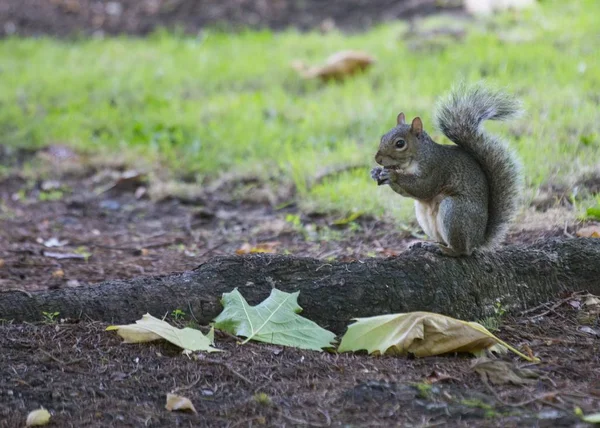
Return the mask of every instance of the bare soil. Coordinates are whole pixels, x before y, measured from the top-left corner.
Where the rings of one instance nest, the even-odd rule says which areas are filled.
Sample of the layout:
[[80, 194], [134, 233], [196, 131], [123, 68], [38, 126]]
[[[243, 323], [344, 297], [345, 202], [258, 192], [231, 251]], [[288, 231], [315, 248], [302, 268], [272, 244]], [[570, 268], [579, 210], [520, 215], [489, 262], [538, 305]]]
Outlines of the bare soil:
[[[22, 426], [28, 412], [42, 406], [52, 413], [53, 426], [93, 427], [156, 426], [435, 426], [575, 426], [581, 422], [573, 413], [578, 406], [585, 414], [600, 410], [600, 306], [583, 304], [587, 298], [583, 295], [555, 296], [557, 301], [515, 318], [501, 317], [500, 338], [543, 359], [539, 365], [525, 365], [539, 375], [525, 385], [496, 384], [485, 381], [472, 369], [473, 358], [457, 355], [424, 359], [319, 353], [259, 344], [241, 345], [230, 337], [217, 334], [217, 346], [227, 352], [187, 358], [167, 342], [128, 346], [101, 324], [90, 320], [60, 320], [60, 315], [44, 324], [13, 324], [6, 319], [0, 329], [0, 427]], [[151, 190], [161, 184], [143, 174], [123, 174], [124, 166], [88, 160], [62, 146], [52, 146], [35, 152], [0, 148], [0, 159], [5, 167], [0, 186], [0, 291], [14, 288], [27, 292], [48, 288], [77, 287], [108, 279], [161, 274], [192, 269], [215, 255], [260, 250], [342, 260], [392, 256], [403, 251], [416, 240], [410, 233], [374, 219], [361, 217], [349, 224], [335, 225], [336, 216], [300, 214], [293, 203], [293, 190], [272, 193], [270, 198], [251, 197], [268, 192], [261, 183], [238, 178], [201, 188], [194, 194]], [[516, 228], [508, 239], [515, 244], [574, 233], [581, 225], [552, 226], [540, 222], [539, 228]], [[173, 391], [191, 399], [198, 413], [168, 412], [164, 407], [167, 393]], [[513, 367], [523, 367], [524, 362], [510, 355], [501, 357]], [[131, 314], [132, 322], [143, 314]]]
[[[28, 412], [42, 406], [52, 413], [52, 426], [68, 427], [279, 426], [450, 426], [465, 427], [584, 426], [572, 412], [577, 406], [586, 414], [600, 409], [600, 340], [580, 330], [579, 319], [586, 311], [572, 306], [574, 298], [553, 309], [541, 308], [536, 314], [505, 320], [499, 336], [515, 345], [535, 352], [543, 361], [537, 365], [525, 365], [510, 356], [503, 357], [512, 367], [529, 368], [540, 376], [523, 385], [498, 385], [485, 381], [471, 369], [474, 359], [461, 356], [436, 357], [423, 359], [319, 353], [259, 344], [240, 345], [228, 337], [217, 337], [218, 346], [226, 352], [189, 358], [167, 343], [157, 342], [139, 345], [123, 345], [114, 333], [104, 331], [105, 325], [92, 322], [66, 323], [46, 325], [4, 325], [0, 330], [0, 427], [21, 427]], [[198, 414], [165, 411], [166, 394], [171, 391], [191, 399]]]

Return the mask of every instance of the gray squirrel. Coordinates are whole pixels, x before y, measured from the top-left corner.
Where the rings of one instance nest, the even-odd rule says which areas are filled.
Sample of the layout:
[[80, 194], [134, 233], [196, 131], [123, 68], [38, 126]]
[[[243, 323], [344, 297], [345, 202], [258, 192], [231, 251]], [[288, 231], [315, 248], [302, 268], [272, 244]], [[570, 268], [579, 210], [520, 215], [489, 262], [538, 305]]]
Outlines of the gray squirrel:
[[371, 177], [380, 185], [389, 185], [393, 191], [403, 196], [415, 199], [416, 218], [423, 231], [436, 242], [443, 254], [454, 257], [471, 255], [477, 249], [491, 249], [500, 244], [517, 212], [517, 200], [522, 188], [522, 176], [520, 164], [505, 142], [498, 137], [485, 132], [481, 125], [484, 120], [502, 120], [514, 117], [521, 111], [519, 101], [504, 93], [487, 88], [483, 83], [473, 85], [459, 84], [439, 104], [436, 110], [435, 121], [438, 129], [456, 145], [440, 145], [433, 141], [423, 129], [423, 123], [419, 117], [414, 118], [410, 125], [406, 124], [404, 112], [397, 115], [397, 125], [382, 137], [375, 159], [380, 166], [371, 170]]

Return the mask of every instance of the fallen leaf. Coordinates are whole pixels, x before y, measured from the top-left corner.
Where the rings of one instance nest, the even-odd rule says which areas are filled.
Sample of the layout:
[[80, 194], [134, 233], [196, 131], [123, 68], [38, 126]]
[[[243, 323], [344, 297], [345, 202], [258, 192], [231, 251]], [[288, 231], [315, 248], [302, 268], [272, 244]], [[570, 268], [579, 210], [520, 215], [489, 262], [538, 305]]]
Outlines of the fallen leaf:
[[40, 186], [41, 190], [46, 191], [57, 190], [61, 189], [62, 185], [60, 181], [56, 180], [46, 180], [42, 182]]
[[600, 225], [592, 225], [590, 226], [584, 227], [580, 229], [576, 232], [577, 237], [599, 238], [600, 238]]
[[144, 186], [148, 181], [148, 174], [138, 172], [133, 170], [121, 172], [113, 183], [96, 190], [96, 194], [100, 195], [107, 192], [114, 192], [118, 193], [131, 192], [136, 192], [138, 188]]
[[65, 274], [63, 270], [62, 269], [58, 269], [52, 272], [52, 277], [55, 278], [63, 278]]
[[596, 413], [594, 414], [590, 414], [582, 417], [582, 420], [585, 422], [591, 423], [600, 424], [600, 413]]
[[523, 358], [530, 361], [529, 357], [518, 351], [496, 337], [478, 323], [462, 321], [442, 315], [428, 312], [412, 312], [408, 313], [384, 315], [367, 318], [357, 318], [355, 323], [349, 326], [347, 331], [342, 338], [338, 351], [342, 352], [366, 350], [370, 353], [384, 354], [385, 353], [402, 355], [413, 354], [418, 357], [437, 355], [453, 352], [468, 352], [473, 353], [487, 349], [498, 343], [503, 345]]
[[577, 300], [572, 300], [568, 302], [569, 305], [576, 309], [579, 309], [581, 306], [581, 302]]
[[600, 299], [594, 296], [588, 296], [585, 301], [584, 304], [584, 305], [589, 306], [593, 306], [600, 305]]
[[185, 350], [194, 351], [219, 352], [220, 350], [210, 347], [211, 339], [203, 334], [198, 330], [186, 327], [181, 329], [172, 326], [166, 322], [154, 317], [149, 314], [146, 314], [134, 324], [116, 326], [116, 325], [107, 326], [106, 331], [116, 330], [119, 335], [124, 339], [124, 343], [139, 343], [148, 342], [160, 339], [164, 339]]
[[45, 241], [43, 239], [39, 238], [38, 237], [38, 242], [43, 244], [45, 246], [50, 248], [51, 247], [60, 247], [64, 246], [68, 244], [67, 240], [60, 241], [57, 237], [53, 237]]
[[581, 326], [577, 329], [580, 331], [594, 336], [600, 337], [600, 332], [599, 332], [592, 328], [588, 326]]
[[338, 226], [346, 225], [354, 221], [363, 215], [363, 213], [361, 212], [354, 212], [352, 213], [346, 217], [338, 219], [333, 221], [332, 224]]
[[49, 412], [45, 408], [40, 408], [29, 413], [26, 420], [26, 426], [40, 426], [48, 424], [50, 420], [51, 416]]
[[47, 257], [58, 259], [81, 259], [85, 260], [86, 256], [84, 254], [68, 253], [62, 253], [46, 251], [43, 251], [43, 255]]
[[339, 80], [352, 75], [360, 71], [364, 71], [376, 61], [371, 55], [364, 52], [356, 51], [340, 51], [328, 57], [324, 65], [320, 66], [309, 67], [300, 61], [294, 61], [291, 66], [303, 77], [308, 79], [313, 78], [318, 78], [325, 81], [332, 79]]
[[263, 242], [265, 243], [260, 243], [255, 246], [252, 246], [248, 243], [243, 244], [240, 248], [236, 250], [236, 254], [240, 255], [245, 254], [268, 253], [274, 253], [276, 248], [280, 243], [278, 242]]
[[209, 331], [206, 336], [209, 341], [210, 345], [213, 345], [213, 347], [215, 343], [214, 338], [215, 333], [214, 326], [211, 326], [210, 330]]
[[400, 254], [399, 251], [397, 251], [393, 249], [386, 248], [382, 248], [377, 251], [382, 255], [388, 257], [394, 257], [399, 255]]
[[114, 184], [108, 190], [120, 191], [121, 192], [134, 191], [145, 183], [147, 182], [147, 175], [136, 171], [124, 171]]
[[5, 261], [4, 259], [0, 259], [0, 268], [4, 267], [5, 265]]
[[137, 188], [134, 195], [136, 199], [141, 199], [147, 192], [147, 188], [143, 186]]
[[196, 409], [188, 398], [177, 395], [176, 394], [168, 393], [165, 408], [170, 411], [179, 410], [190, 410], [195, 413], [197, 413]]
[[511, 363], [499, 360], [481, 359], [476, 361], [475, 361], [471, 368], [481, 376], [483, 380], [487, 380], [494, 384], [499, 385], [510, 383], [516, 385], [522, 385], [536, 383], [535, 379], [539, 378], [539, 374], [532, 370], [526, 369], [520, 369], [516, 367]]
[[431, 373], [426, 379], [426, 383], [431, 384], [444, 381], [447, 380], [458, 380], [458, 379], [447, 374], [446, 373], [435, 370], [431, 372]]
[[224, 309], [214, 321], [215, 328], [220, 329], [235, 335], [246, 337], [245, 343], [251, 340], [319, 351], [332, 346], [335, 335], [298, 314], [302, 309], [297, 303], [299, 292], [290, 294], [273, 288], [270, 295], [266, 300], [255, 306], [250, 306], [236, 288], [232, 292], [223, 294], [221, 302]]

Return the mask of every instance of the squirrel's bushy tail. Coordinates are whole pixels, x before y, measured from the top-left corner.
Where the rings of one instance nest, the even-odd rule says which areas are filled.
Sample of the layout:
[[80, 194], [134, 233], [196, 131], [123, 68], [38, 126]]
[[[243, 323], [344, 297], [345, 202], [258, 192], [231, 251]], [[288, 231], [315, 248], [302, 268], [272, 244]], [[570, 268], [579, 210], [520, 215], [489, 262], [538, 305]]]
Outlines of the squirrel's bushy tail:
[[481, 125], [484, 120], [502, 120], [517, 116], [521, 111], [520, 102], [504, 93], [487, 88], [482, 84], [470, 85], [460, 84], [453, 89], [448, 96], [439, 103], [436, 113], [437, 126], [449, 139], [469, 152], [480, 164], [488, 180], [489, 190], [488, 221], [485, 246], [489, 248], [502, 241], [516, 213], [518, 196], [521, 191], [522, 182], [519, 162], [506, 143], [498, 137], [485, 132]]

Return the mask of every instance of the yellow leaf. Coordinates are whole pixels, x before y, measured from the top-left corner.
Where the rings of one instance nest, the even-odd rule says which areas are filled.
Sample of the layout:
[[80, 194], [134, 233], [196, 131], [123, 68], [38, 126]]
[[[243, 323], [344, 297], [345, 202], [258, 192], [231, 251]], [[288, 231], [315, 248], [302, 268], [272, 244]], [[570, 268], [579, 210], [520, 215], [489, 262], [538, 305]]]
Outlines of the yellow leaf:
[[236, 254], [240, 255], [245, 254], [269, 253], [274, 253], [276, 249], [280, 242], [266, 242], [264, 243], [260, 243], [253, 247], [248, 243], [243, 244], [240, 248], [236, 250]]
[[50, 420], [51, 416], [49, 412], [45, 408], [40, 408], [29, 413], [26, 420], [26, 426], [40, 426], [48, 424]]
[[528, 361], [533, 360], [521, 353], [496, 337], [478, 323], [463, 321], [438, 314], [425, 312], [413, 312], [409, 313], [385, 315], [367, 318], [358, 318], [356, 323], [349, 326], [348, 330], [343, 337], [338, 352], [356, 351], [365, 349], [370, 353], [385, 354], [383, 353], [404, 355], [409, 353], [419, 357], [437, 355], [453, 352], [466, 352], [475, 353], [491, 347], [498, 343], [506, 347]]
[[211, 347], [211, 339], [203, 334], [198, 330], [190, 328], [186, 328], [180, 329], [172, 326], [166, 322], [154, 317], [149, 314], [146, 314], [134, 324], [115, 326], [109, 326], [105, 329], [108, 331], [116, 330], [119, 335], [123, 338], [125, 343], [140, 343], [152, 341], [160, 339], [164, 339], [185, 350], [194, 351], [218, 352], [219, 350]]
[[165, 408], [170, 411], [179, 410], [190, 410], [195, 413], [198, 413], [189, 399], [172, 393], [168, 393]]
[[597, 413], [588, 415], [582, 417], [582, 420], [589, 423], [600, 424], [600, 413]]
[[373, 64], [375, 60], [372, 56], [367, 53], [358, 51], [340, 51], [327, 58], [326, 63], [322, 66], [309, 67], [300, 61], [293, 61], [292, 66], [303, 78], [318, 78], [325, 81], [332, 79], [339, 80], [352, 75], [358, 72], [363, 71]]

